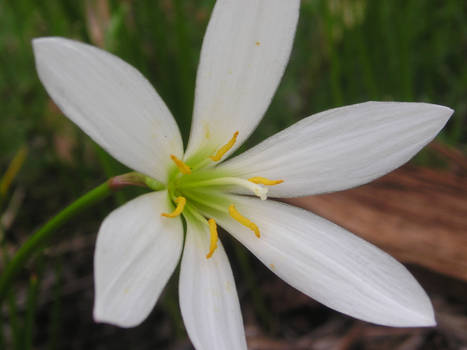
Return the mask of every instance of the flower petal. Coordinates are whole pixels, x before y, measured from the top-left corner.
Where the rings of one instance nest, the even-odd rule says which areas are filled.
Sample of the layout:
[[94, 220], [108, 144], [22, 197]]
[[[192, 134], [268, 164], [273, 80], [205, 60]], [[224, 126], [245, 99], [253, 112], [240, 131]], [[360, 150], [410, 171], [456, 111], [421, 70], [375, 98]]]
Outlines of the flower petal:
[[405, 163], [437, 135], [452, 114], [452, 110], [444, 106], [422, 103], [368, 102], [325, 111], [307, 118], [265, 140], [257, 146], [220, 166], [236, 176], [248, 178], [255, 176], [260, 176], [272, 179], [283, 179], [284, 183], [271, 187], [268, 195], [275, 197], [288, 197], [308, 195], [342, 190], [367, 183], [391, 171]]
[[188, 222], [186, 240], [181, 266], [179, 290], [181, 311], [186, 329], [190, 338], [196, 349], [211, 350], [223, 349], [228, 350], [247, 349], [241, 313], [234, 280], [229, 262], [219, 239], [218, 246], [211, 258], [207, 260], [206, 255], [209, 250], [209, 231], [199, 223]]
[[109, 323], [124, 327], [132, 327], [141, 323], [147, 316], [154, 306], [161, 292], [177, 265], [181, 252], [183, 241], [183, 228], [180, 219], [170, 219], [161, 217], [160, 213], [169, 211], [166, 192], [154, 192], [138, 197], [112, 212], [103, 222], [98, 234], [94, 259], [95, 279], [95, 293], [94, 316], [96, 321]]
[[179, 158], [183, 153], [182, 140], [177, 126], [167, 107], [152, 86], [137, 70], [114, 55], [92, 46], [75, 41], [56, 37], [34, 39], [33, 43], [36, 65], [40, 79], [51, 97], [67, 117], [75, 123], [96, 142], [118, 160], [131, 168], [156, 178], [160, 181], [165, 181], [167, 168], [171, 161], [169, 155], [174, 154]]
[[427, 295], [405, 267], [383, 251], [336, 225], [305, 210], [269, 200], [265, 201], [244, 197], [234, 197], [234, 202], [240, 212], [248, 213], [248, 217], [259, 227], [261, 234], [259, 239], [248, 229], [228, 217], [218, 218], [219, 223], [241, 242], [270, 269], [285, 281], [302, 292], [331, 308], [351, 316], [370, 322], [383, 325], [404, 327], [419, 326], [430, 326], [435, 324], [432, 307]]
[[226, 143], [232, 136], [235, 131], [239, 131], [238, 141], [230, 152], [237, 148], [249, 136], [261, 119], [269, 104], [282, 76], [290, 54], [299, 13], [300, 0], [217, 0], [204, 38], [197, 76], [193, 122], [187, 153], [187, 158], [203, 148], [208, 148], [210, 152]]

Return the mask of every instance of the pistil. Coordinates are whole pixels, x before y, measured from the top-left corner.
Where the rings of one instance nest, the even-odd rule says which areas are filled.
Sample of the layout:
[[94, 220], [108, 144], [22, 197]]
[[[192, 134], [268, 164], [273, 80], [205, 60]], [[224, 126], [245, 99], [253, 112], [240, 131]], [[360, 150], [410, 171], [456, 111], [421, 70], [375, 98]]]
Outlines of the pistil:
[[244, 179], [233, 177], [219, 177], [214, 179], [199, 181], [188, 182], [181, 184], [181, 188], [193, 188], [213, 186], [239, 186], [247, 189], [253, 193], [257, 196], [262, 200], [267, 200], [267, 195], [268, 189], [262, 186], [249, 181]]

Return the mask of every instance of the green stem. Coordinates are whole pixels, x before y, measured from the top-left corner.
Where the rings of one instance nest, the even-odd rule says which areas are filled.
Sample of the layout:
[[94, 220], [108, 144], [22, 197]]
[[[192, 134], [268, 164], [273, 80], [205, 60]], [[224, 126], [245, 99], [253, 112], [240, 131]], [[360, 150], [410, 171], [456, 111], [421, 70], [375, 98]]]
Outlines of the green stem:
[[48, 345], [46, 348], [49, 350], [53, 350], [57, 349], [60, 341], [59, 337], [62, 324], [61, 319], [62, 291], [63, 289], [62, 284], [63, 266], [62, 262], [58, 256], [58, 260], [55, 265], [54, 278], [55, 278], [54, 285], [52, 290], [53, 298], [53, 303], [50, 309], [49, 316], [50, 318], [48, 330]]
[[34, 273], [30, 278], [28, 291], [27, 296], [26, 312], [22, 337], [22, 349], [32, 349], [33, 338], [35, 327], [35, 320], [37, 307], [37, 303], [39, 287], [38, 277]]
[[52, 218], [25, 242], [19, 249], [13, 258], [9, 261], [0, 277], [0, 302], [6, 294], [9, 285], [13, 278], [17, 275], [28, 259], [41, 250], [45, 245], [53, 236], [57, 230], [70, 220], [85, 210], [109, 196], [114, 191], [130, 185], [141, 185], [133, 180], [140, 175], [143, 179], [144, 175], [133, 173], [129, 173], [112, 178], [93, 189], [75, 201]]

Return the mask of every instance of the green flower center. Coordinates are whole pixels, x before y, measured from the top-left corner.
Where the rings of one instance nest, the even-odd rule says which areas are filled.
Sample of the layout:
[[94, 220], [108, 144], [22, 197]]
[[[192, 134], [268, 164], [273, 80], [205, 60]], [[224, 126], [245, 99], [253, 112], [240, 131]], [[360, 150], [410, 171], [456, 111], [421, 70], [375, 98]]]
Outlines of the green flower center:
[[248, 179], [233, 176], [225, 170], [219, 169], [215, 165], [235, 143], [239, 132], [236, 132], [228, 143], [221, 147], [211, 156], [209, 150], [202, 151], [184, 162], [171, 154], [174, 165], [169, 172], [167, 187], [169, 204], [175, 208], [171, 213], [161, 213], [164, 217], [174, 218], [182, 214], [188, 220], [207, 225], [211, 235], [210, 249], [206, 257], [211, 258], [217, 246], [217, 226], [213, 217], [219, 217], [219, 215], [229, 215], [238, 222], [252, 230], [259, 239], [260, 233], [258, 226], [238, 212], [233, 202], [234, 200], [230, 193], [242, 188], [264, 200], [267, 198], [268, 186], [280, 184], [283, 180], [271, 180], [261, 177], [255, 177]]

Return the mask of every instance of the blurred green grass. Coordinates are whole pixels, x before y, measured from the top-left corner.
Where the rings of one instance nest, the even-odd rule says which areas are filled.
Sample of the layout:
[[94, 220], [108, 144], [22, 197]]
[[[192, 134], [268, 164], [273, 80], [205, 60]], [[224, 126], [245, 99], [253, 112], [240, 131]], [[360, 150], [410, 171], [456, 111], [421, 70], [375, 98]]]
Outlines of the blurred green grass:
[[[444, 142], [463, 148], [466, 142], [465, 117], [467, 110], [465, 94], [467, 83], [467, 3], [462, 0], [439, 1], [403, 0], [369, 1], [362, 0], [344, 1], [304, 0], [292, 57], [282, 83], [260, 129], [251, 139], [253, 143], [312, 113], [333, 107], [369, 100], [425, 101], [447, 105], [455, 109], [456, 113], [442, 136]], [[36, 75], [30, 42], [35, 37], [57, 35], [101, 45], [135, 66], [152, 82], [179, 122], [185, 141], [189, 133], [196, 68], [203, 35], [214, 0], [196, 1], [59, 1], [5, 0], [0, 3], [0, 94], [1, 98], [0, 161], [4, 165], [21, 145], [40, 139], [49, 144], [52, 136], [62, 132], [61, 127], [68, 122], [58, 120], [61, 113], [50, 108], [49, 100]], [[102, 39], [96, 39], [95, 29], [101, 30]], [[77, 148], [82, 147], [83, 140], [76, 136], [79, 140]]]
[[[28, 147], [29, 154], [23, 169], [18, 175], [13, 185], [26, 191], [26, 200], [17, 214], [14, 230], [8, 231], [5, 240], [12, 248], [59, 209], [107, 177], [123, 172], [125, 168], [108, 156], [54, 107], [36, 75], [30, 40], [43, 36], [63, 36], [101, 46], [137, 67], [153, 84], [176, 118], [186, 142], [189, 133], [197, 64], [202, 40], [214, 0], [63, 1], [1, 0], [0, 8], [0, 174], [4, 173], [19, 148]], [[290, 63], [275, 98], [260, 126], [247, 143], [251, 145], [309, 115], [330, 108], [370, 100], [424, 101], [450, 106], [456, 113], [438, 139], [442, 142], [465, 152], [467, 143], [467, 64], [467, 2], [463, 0], [378, 0], [303, 0], [300, 20]], [[84, 217], [80, 227], [70, 229], [70, 233], [95, 231], [99, 223], [115, 202], [109, 202]], [[27, 336], [25, 343], [31, 344], [31, 312], [25, 314], [24, 330], [16, 327], [14, 331]], [[437, 160], [426, 151], [418, 159], [419, 163], [429, 166], [438, 166]], [[34, 278], [25, 277], [26, 289], [31, 291], [38, 288]], [[127, 194], [113, 200], [121, 203], [131, 196]], [[51, 319], [57, 319], [57, 306], [52, 309]], [[58, 335], [59, 322], [55, 321], [52, 326]], [[166, 305], [169, 315], [173, 303], [169, 300]], [[31, 303], [38, 303], [31, 294]], [[15, 309], [14, 303], [10, 302], [11, 309]]]

